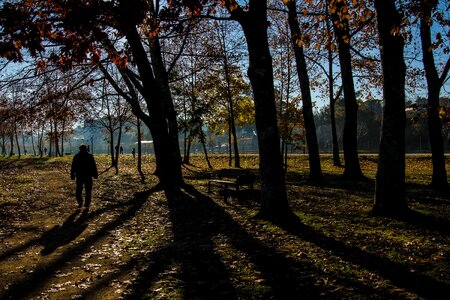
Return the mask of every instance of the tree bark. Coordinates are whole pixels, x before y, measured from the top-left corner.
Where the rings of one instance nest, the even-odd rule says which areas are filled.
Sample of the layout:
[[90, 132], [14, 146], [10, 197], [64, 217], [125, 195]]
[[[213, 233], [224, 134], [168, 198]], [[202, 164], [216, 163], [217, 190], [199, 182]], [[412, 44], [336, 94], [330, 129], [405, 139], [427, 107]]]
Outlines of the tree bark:
[[434, 60], [431, 36], [431, 16], [433, 8], [437, 5], [438, 1], [428, 0], [422, 0], [421, 6], [422, 16], [420, 23], [420, 31], [422, 47], [423, 61], [428, 89], [428, 101], [427, 105], [428, 125], [430, 143], [432, 155], [432, 178], [431, 187], [438, 189], [447, 189], [449, 186], [447, 178], [445, 158], [443, 145], [442, 130], [442, 126], [439, 114], [440, 105], [439, 100], [440, 90], [442, 86], [442, 81], [438, 74]]
[[142, 141], [141, 132], [141, 121], [138, 117], [137, 119], [137, 132], [138, 150], [138, 154], [137, 169], [141, 179], [141, 183], [145, 183], [145, 176], [142, 170], [142, 146], [141, 139]]
[[184, 158], [183, 163], [189, 165], [190, 163], [190, 151], [192, 143], [192, 135], [191, 130], [187, 138], [187, 145], [185, 150], [185, 154]]
[[289, 1], [287, 5], [288, 7], [288, 19], [294, 51], [302, 98], [303, 106], [303, 113], [306, 137], [309, 159], [310, 175], [309, 173], [310, 180], [317, 182], [321, 182], [323, 179], [321, 168], [319, 150], [312, 106], [312, 102], [310, 88], [310, 84], [304, 52], [303, 46], [299, 46], [298, 42], [302, 35], [299, 23], [297, 19], [296, 5], [296, 1]]
[[274, 89], [272, 61], [269, 49], [267, 31], [267, 1], [258, 0], [254, 0], [250, 2], [248, 12], [244, 12], [240, 7], [233, 9], [228, 5], [228, 9], [232, 17], [238, 21], [243, 29], [248, 47], [249, 59], [248, 75], [252, 86], [254, 96], [255, 108], [255, 120], [259, 146], [261, 185], [261, 207], [260, 211], [261, 215], [268, 218], [281, 219], [293, 213], [288, 204], [283, 167], [280, 150], [280, 144], [277, 121]]
[[228, 164], [230, 168], [232, 165], [232, 140], [231, 125], [231, 121], [230, 114], [229, 112], [228, 123], [228, 148], [229, 160]]
[[41, 132], [39, 135], [39, 129], [38, 132], [38, 142], [39, 154], [40, 158], [42, 158], [44, 154], [44, 145], [43, 141], [44, 131], [44, 125], [42, 125]]
[[209, 169], [213, 169], [213, 168], [210, 162], [208, 155], [207, 148], [206, 149], [205, 135], [202, 128], [200, 126], [200, 129], [199, 138], [203, 148], [205, 159], [207, 161], [208, 167]]
[[24, 153], [25, 156], [27, 153], [25, 142], [25, 138], [24, 134], [23, 125], [22, 127], [21, 134], [22, 146]]
[[401, 26], [402, 18], [395, 5], [395, 0], [375, 0], [375, 8], [376, 8], [384, 86], [383, 91], [383, 118], [376, 183], [373, 211], [378, 214], [399, 214], [404, 213], [407, 209], [407, 205], [405, 197], [405, 87], [405, 76], [406, 68], [403, 55], [404, 41], [401, 33], [393, 34]]
[[[111, 116], [108, 111], [108, 129], [110, 137], [110, 151], [111, 163], [111, 167], [115, 167], [116, 164], [115, 159], [115, 149], [116, 149], [114, 145], [114, 130], [112, 122]], [[118, 149], [117, 147], [117, 151], [118, 153]]]
[[177, 115], [170, 90], [168, 76], [161, 53], [161, 48], [159, 38], [160, 37], [156, 36], [150, 39], [150, 51], [152, 62], [153, 71], [157, 85], [160, 88], [162, 97], [161, 100], [167, 122], [169, 139], [168, 142], [170, 147], [167, 149], [174, 160], [175, 165], [180, 166], [176, 176], [180, 176], [179, 181], [181, 178], [181, 156], [178, 136], [179, 132], [178, 130]]
[[21, 151], [18, 135], [17, 128], [17, 124], [15, 120], [14, 127], [14, 132], [16, 144], [17, 149], [18, 153], [18, 157], [20, 160], [21, 156]]
[[34, 138], [33, 129], [31, 132], [31, 143], [33, 151], [33, 155], [36, 156], [37, 156], [36, 148]]
[[[66, 127], [66, 123], [65, 118], [62, 122], [61, 139], [61, 156], [64, 156], [64, 151], [65, 153], [64, 146], [64, 140]], [[92, 148], [91, 150], [93, 150]]]
[[53, 133], [53, 128], [52, 121], [49, 121], [50, 125], [49, 143], [48, 156], [51, 157], [52, 155], [53, 136], [54, 132]]
[[343, 9], [347, 7], [346, 1], [333, 1], [334, 11], [331, 15], [334, 30], [338, 44], [338, 50], [344, 94], [345, 114], [343, 138], [344, 158], [345, 164], [344, 177], [351, 180], [358, 180], [363, 178], [360, 166], [357, 148], [357, 118], [358, 104], [357, 104], [353, 78], [350, 45], [350, 41], [349, 24], [348, 20], [339, 16]]
[[[148, 109], [149, 115], [144, 113], [135, 99], [127, 99], [132, 106], [132, 112], [142, 120], [150, 130], [152, 135], [156, 161], [156, 174], [165, 190], [177, 190], [184, 183], [182, 177], [180, 148], [179, 150], [177, 130], [173, 128], [173, 123], [174, 117], [176, 125], [176, 115], [172, 115], [170, 111], [170, 104], [173, 108], [173, 103], [168, 103], [167, 95], [164, 91], [165, 87], [160, 85], [162, 81], [157, 81], [154, 76], [157, 72], [161, 73], [163, 70], [159, 69], [157, 64], [152, 67], [150, 63], [135, 24], [132, 24], [128, 19], [124, 18], [120, 20], [120, 28], [125, 35], [130, 46], [131, 51], [139, 73], [139, 79], [142, 84], [139, 88]], [[127, 86], [134, 78], [129, 76]], [[124, 77], [128, 77], [126, 73]], [[153, 50], [151, 55], [154, 55]]]
[[[123, 123], [122, 125], [122, 120], [119, 120], [119, 129], [118, 127], [119, 133], [118, 131], [117, 146], [116, 144], [117, 149], [115, 159], [115, 164], [114, 164], [116, 175], [119, 173], [119, 167], [118, 169], [120, 151], [121, 143], [122, 129]], [[119, 117], [120, 119], [120, 116]]]
[[340, 159], [339, 146], [337, 134], [336, 122], [335, 109], [335, 105], [336, 101], [332, 95], [331, 93], [332, 93], [333, 88], [331, 88], [330, 95], [330, 119], [332, 135], [332, 145], [333, 161], [333, 165], [338, 167], [342, 166]]
[[12, 157], [14, 154], [14, 137], [13, 132], [11, 132], [10, 137], [10, 150], [9, 157]]
[[6, 156], [6, 148], [5, 141], [5, 137], [3, 134], [2, 138], [2, 142], [1, 147], [2, 156]]
[[223, 56], [224, 70], [225, 74], [226, 86], [227, 95], [229, 106], [229, 134], [232, 133], [229, 139], [230, 143], [230, 156], [231, 154], [231, 142], [233, 143], [234, 155], [234, 163], [236, 168], [240, 168], [240, 159], [238, 145], [236, 130], [235, 122], [234, 109], [233, 99], [231, 89], [231, 84], [229, 68], [227, 56], [225, 49], [226, 49], [225, 44], [225, 38], [226, 37], [222, 36], [222, 40], [224, 51]]
[[[332, 137], [332, 142], [333, 164], [335, 166], [342, 166], [340, 158], [339, 147], [337, 132], [336, 124], [335, 105], [338, 98], [334, 96], [334, 88], [333, 65], [333, 52], [330, 46], [328, 49], [328, 74], [329, 90], [330, 112], [330, 118]], [[326, 25], [328, 32], [331, 32], [331, 27], [329, 18], [326, 19]]]
[[55, 153], [55, 157], [62, 156], [59, 147], [59, 142], [57, 126], [57, 121], [55, 118], [54, 123], [54, 139]]

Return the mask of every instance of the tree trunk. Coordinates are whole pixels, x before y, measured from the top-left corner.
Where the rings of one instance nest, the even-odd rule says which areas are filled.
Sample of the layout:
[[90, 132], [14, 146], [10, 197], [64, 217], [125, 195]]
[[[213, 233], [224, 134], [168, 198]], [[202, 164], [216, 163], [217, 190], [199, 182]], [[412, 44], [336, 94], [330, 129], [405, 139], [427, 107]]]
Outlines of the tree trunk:
[[357, 104], [353, 78], [350, 48], [350, 37], [348, 20], [339, 16], [347, 6], [346, 1], [339, 2], [334, 0], [334, 13], [331, 14], [334, 30], [338, 43], [338, 50], [344, 94], [345, 112], [344, 130], [343, 137], [344, 158], [345, 164], [344, 177], [351, 180], [359, 180], [363, 178], [360, 166], [357, 148], [357, 118], [358, 104]]
[[299, 46], [298, 42], [301, 38], [302, 34], [297, 18], [296, 5], [296, 1], [289, 1], [287, 5], [289, 10], [288, 15], [288, 19], [294, 51], [302, 98], [303, 104], [303, 115], [306, 134], [306, 138], [308, 149], [310, 172], [310, 180], [317, 182], [321, 182], [323, 179], [321, 168], [319, 150], [312, 106], [312, 102], [310, 88], [310, 83], [303, 48], [303, 46]]
[[[62, 122], [61, 139], [61, 156], [64, 156], [64, 151], [65, 153], [64, 146], [64, 140], [65, 124], [66, 124], [65, 119]], [[93, 150], [92, 148], [91, 151]]]
[[48, 122], [50, 123], [50, 127], [49, 142], [48, 156], [51, 157], [53, 141], [52, 138], [53, 140], [53, 128], [52, 121]]
[[200, 126], [200, 141], [202, 145], [205, 157], [206, 162], [207, 160], [208, 167], [209, 169], [213, 169], [212, 165], [211, 164], [209, 159], [207, 150], [205, 140], [205, 135], [202, 128]]
[[231, 125], [231, 120], [232, 119], [228, 118], [228, 148], [229, 160], [228, 164], [230, 168], [232, 165], [232, 142]]
[[118, 162], [119, 164], [119, 157], [121, 144], [122, 128], [123, 124], [121, 119], [119, 122], [119, 129], [117, 141], [117, 149], [115, 157], [115, 164], [114, 164], [116, 175], [119, 173]]
[[[231, 132], [231, 137], [229, 138], [230, 144], [230, 160], [231, 158], [231, 142], [233, 142], [234, 155], [235, 161], [235, 167], [240, 169], [240, 159], [238, 145], [236, 130], [235, 124], [234, 107], [232, 93], [231, 88], [231, 84], [230, 75], [227, 56], [225, 49], [226, 49], [225, 44], [225, 38], [223, 35], [222, 40], [224, 49], [223, 58], [225, 76], [226, 84], [227, 97], [229, 106], [229, 135]], [[230, 164], [231, 167], [231, 161]]]
[[138, 154], [137, 169], [141, 179], [141, 183], [145, 183], [145, 176], [142, 170], [142, 146], [141, 139], [142, 141], [141, 132], [141, 121], [138, 117], [137, 119], [137, 132], [138, 150]]
[[375, 0], [375, 5], [377, 16], [384, 86], [383, 91], [383, 118], [376, 183], [373, 211], [378, 214], [400, 214], [406, 211], [407, 207], [405, 196], [405, 85], [405, 76], [406, 68], [403, 55], [404, 41], [401, 34], [392, 34], [393, 28], [401, 28], [402, 18], [395, 5], [395, 0]]
[[440, 91], [442, 84], [437, 71], [434, 59], [431, 36], [431, 14], [433, 9], [437, 4], [439, 2], [433, 0], [429, 1], [422, 0], [421, 6], [422, 16], [420, 23], [420, 32], [422, 45], [423, 61], [428, 89], [428, 101], [427, 105], [428, 123], [429, 136], [432, 155], [432, 178], [431, 187], [438, 189], [446, 189], [449, 187], [447, 177], [442, 135], [442, 126], [439, 114], [440, 105], [439, 100]]
[[6, 156], [6, 146], [5, 137], [3, 134], [2, 138], [2, 142], [1, 147], [2, 156]]
[[[287, 147], [287, 143], [286, 138], [287, 134], [285, 130], [287, 126], [284, 126], [280, 134], [281, 146], [281, 158], [283, 162], [283, 170], [285, 174], [287, 171], [287, 166], [285, 162], [286, 160], [284, 156], [285, 154], [285, 147]], [[278, 119], [282, 123], [284, 123], [283, 108], [283, 96], [284, 84], [284, 80], [281, 80], [280, 94]], [[288, 83], [290, 80], [290, 69], [288, 66]], [[289, 84], [286, 93], [288, 99], [289, 96]], [[283, 60], [283, 56], [282, 55], [283, 53], [280, 54], [280, 59]], [[285, 51], [288, 52], [288, 50]]]
[[267, 1], [252, 1], [248, 12], [244, 12], [241, 8], [235, 9], [229, 8], [231, 15], [239, 22], [243, 29], [247, 41], [249, 57], [249, 64], [248, 73], [254, 94], [256, 127], [259, 145], [261, 185], [261, 215], [269, 218], [282, 219], [293, 213], [288, 205], [283, 166], [280, 150], [280, 144], [277, 121], [274, 89], [272, 61], [269, 49], [267, 31]]
[[[328, 49], [328, 74], [329, 90], [330, 112], [330, 118], [332, 137], [332, 142], [333, 164], [335, 166], [342, 166], [340, 159], [339, 146], [337, 132], [336, 123], [335, 108], [335, 104], [338, 97], [335, 98], [334, 93], [334, 88], [333, 65], [333, 53], [330, 46]], [[331, 26], [328, 17], [326, 23], [328, 32], [331, 32]]]
[[22, 146], [24, 153], [25, 156], [27, 153], [25, 142], [24, 131], [22, 126], [21, 134]]
[[37, 155], [35, 146], [34, 137], [33, 130], [31, 130], [31, 142], [33, 151], [33, 155], [35, 156]]
[[14, 154], [14, 135], [11, 131], [10, 138], [10, 152], [9, 157], [12, 157]]
[[[158, 97], [155, 97], [149, 101], [154, 102], [151, 106], [160, 106], [163, 110], [163, 114], [164, 118], [159, 121], [155, 120], [157, 122], [161, 122], [160, 127], [166, 132], [162, 132], [164, 137], [161, 145], [161, 149], [157, 149], [159, 153], [163, 152], [165, 154], [161, 159], [161, 164], [164, 159], [164, 166], [170, 168], [167, 170], [161, 170], [161, 175], [166, 176], [169, 182], [169, 186], [177, 186], [183, 183], [181, 167], [181, 156], [178, 135], [178, 130], [177, 115], [170, 90], [167, 72], [162, 58], [160, 42], [158, 36], [150, 38], [150, 49], [155, 85], [153, 88], [157, 88], [158, 92]], [[150, 111], [151, 115], [159, 112]]]
[[235, 168], [241, 168], [240, 163], [240, 158], [238, 146], [238, 140], [236, 131], [236, 127], [234, 119], [234, 112], [232, 106], [230, 109], [231, 126], [232, 132], [232, 137], [234, 153], [234, 164]]
[[16, 144], [17, 149], [18, 153], [18, 157], [20, 160], [21, 156], [21, 151], [18, 135], [17, 129], [17, 125], [15, 121], [14, 128], [14, 132]]
[[[110, 137], [110, 151], [111, 163], [111, 167], [115, 167], [116, 162], [115, 161], [115, 151], [116, 147], [114, 145], [114, 133], [111, 122], [111, 120], [109, 117], [109, 127], [108, 129]], [[117, 151], [118, 153], [118, 149], [117, 147]]]
[[187, 145], [185, 150], [185, 154], [184, 158], [183, 163], [189, 165], [190, 163], [190, 151], [192, 143], [192, 135], [191, 130], [187, 138]]
[[[340, 159], [339, 146], [337, 132], [336, 124], [335, 109], [335, 99], [331, 99], [334, 98], [331, 96], [330, 99], [330, 118], [332, 134], [332, 143], [333, 161], [333, 165], [338, 167], [342, 166]], [[331, 88], [330, 95], [331, 95], [332, 92], [333, 88]]]
[[40, 156], [40, 158], [42, 158], [44, 154], [44, 145], [43, 141], [44, 133], [44, 125], [42, 125], [40, 136], [39, 135], [39, 131], [38, 134], [38, 145]]
[[183, 163], [186, 163], [187, 149], [188, 138], [187, 133], [188, 130], [186, 126], [185, 125], [184, 132], [184, 138], [183, 143], [184, 147], [183, 148]]
[[54, 120], [54, 137], [55, 153], [55, 157], [62, 156], [59, 147], [59, 139], [57, 127], [57, 120]]

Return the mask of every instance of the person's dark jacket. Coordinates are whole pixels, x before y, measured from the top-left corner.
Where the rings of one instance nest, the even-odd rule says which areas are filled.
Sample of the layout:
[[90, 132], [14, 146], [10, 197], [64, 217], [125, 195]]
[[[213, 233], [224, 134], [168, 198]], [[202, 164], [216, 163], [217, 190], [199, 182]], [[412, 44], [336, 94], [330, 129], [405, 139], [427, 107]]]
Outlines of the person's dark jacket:
[[96, 164], [93, 155], [88, 152], [81, 151], [75, 155], [72, 162], [71, 171], [71, 178], [75, 180], [75, 177], [80, 178], [93, 178], [97, 179], [98, 175]]

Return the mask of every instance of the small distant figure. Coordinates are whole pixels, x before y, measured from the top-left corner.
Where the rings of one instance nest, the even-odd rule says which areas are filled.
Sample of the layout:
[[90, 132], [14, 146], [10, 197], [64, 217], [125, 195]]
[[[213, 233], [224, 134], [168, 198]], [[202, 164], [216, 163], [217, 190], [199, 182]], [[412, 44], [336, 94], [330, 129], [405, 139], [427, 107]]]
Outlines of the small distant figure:
[[89, 208], [91, 200], [91, 195], [93, 183], [93, 178], [97, 179], [98, 175], [96, 163], [93, 155], [88, 152], [88, 147], [82, 143], [79, 148], [79, 153], [75, 155], [72, 162], [71, 171], [71, 178], [73, 181], [76, 177], [76, 199], [78, 204], [78, 208], [82, 208], [83, 203], [82, 193], [84, 185], [85, 191], [85, 198], [84, 207]]
[[116, 144], [115, 149], [116, 153], [119, 152], [119, 146], [117, 145]]
[[44, 154], [47, 155], [47, 148], [44, 148]]
[[135, 148], [133, 148], [131, 152], [133, 156], [133, 159], [135, 159]]
[[120, 146], [120, 154], [123, 154], [123, 148], [124, 147]]

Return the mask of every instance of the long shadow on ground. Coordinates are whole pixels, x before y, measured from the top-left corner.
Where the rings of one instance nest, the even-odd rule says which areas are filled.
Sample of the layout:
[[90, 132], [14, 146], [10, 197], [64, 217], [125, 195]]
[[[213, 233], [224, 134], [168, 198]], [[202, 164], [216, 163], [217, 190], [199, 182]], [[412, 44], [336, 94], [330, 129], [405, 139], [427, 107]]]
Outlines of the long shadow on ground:
[[[284, 299], [321, 298], [325, 295], [329, 298], [343, 298], [339, 291], [331, 291], [329, 287], [317, 285], [315, 275], [322, 276], [323, 272], [317, 269], [308, 261], [301, 261], [292, 259], [279, 252], [273, 247], [257, 239], [246, 231], [226, 212], [210, 198], [196, 190], [191, 186], [186, 186], [182, 193], [173, 194], [167, 193], [174, 236], [174, 240], [172, 244], [149, 255], [148, 260], [148, 270], [140, 273], [132, 289], [132, 293], [128, 295], [128, 299], [138, 299], [156, 295], [151, 292], [152, 285], [156, 282], [158, 275], [168, 269], [174, 262], [182, 266], [178, 279], [181, 283], [183, 299]], [[216, 248], [215, 239], [219, 236], [225, 236], [233, 251], [242, 255], [254, 268], [260, 275], [263, 288], [245, 289], [239, 288], [239, 280], [229, 266], [225, 266]], [[355, 281], [347, 284], [357, 287], [362, 294], [371, 295], [372, 290]], [[131, 269], [136, 261], [127, 266]]]
[[443, 295], [450, 295], [450, 286], [447, 284], [427, 275], [413, 272], [407, 266], [367, 252], [355, 246], [348, 245], [342, 242], [326, 236], [313, 228], [304, 224], [298, 219], [293, 219], [288, 222], [278, 225], [288, 232], [304, 240], [311, 242], [323, 249], [329, 251], [334, 255], [341, 257], [346, 260], [359, 265], [364, 268], [378, 273], [385, 278], [390, 280], [394, 284], [418, 295], [426, 299], [443, 299]]
[[[182, 194], [167, 194], [173, 226], [174, 243], [149, 255], [149, 270], [141, 272], [133, 287], [129, 299], [143, 298], [143, 295], [152, 295], [150, 289], [157, 279], [158, 274], [167, 269], [173, 262], [181, 263], [181, 272], [179, 278], [182, 282], [184, 299], [212, 299], [260, 298], [289, 299], [312, 298], [341, 298], [348, 296], [336, 290], [332, 291], [325, 285], [317, 285], [313, 276], [323, 276], [322, 271], [316, 269], [311, 262], [291, 259], [280, 253], [274, 248], [257, 239], [247, 232], [210, 198], [191, 187], [187, 186]], [[414, 273], [406, 266], [368, 252], [354, 246], [350, 246], [301, 223], [300, 219], [293, 219], [278, 225], [289, 233], [314, 244], [336, 256], [358, 265], [367, 270], [377, 273], [397, 286], [428, 299], [439, 298], [450, 293], [449, 285], [427, 275]], [[244, 254], [260, 273], [267, 288], [262, 295], [251, 294], [256, 291], [243, 291], [238, 288], [229, 267], [224, 265], [215, 249], [214, 238], [220, 235], [225, 235], [228, 241], [235, 250]], [[370, 297], [375, 290], [350, 279], [341, 278], [339, 284], [352, 288], [358, 297]], [[396, 297], [393, 293], [390, 297]]]
[[69, 243], [74, 240], [86, 229], [88, 225], [86, 222], [88, 218], [88, 210], [86, 209], [80, 213], [79, 209], [70, 215], [68, 217], [61, 226], [57, 225], [42, 235], [40, 242], [44, 247], [41, 252], [42, 255], [48, 255], [54, 252], [58, 248], [64, 245]]
[[[0, 299], [27, 299], [31, 295], [39, 288], [43, 286], [55, 271], [64, 266], [68, 262], [78, 259], [79, 254], [88, 249], [100, 239], [108, 235], [110, 231], [118, 227], [135, 214], [142, 206], [151, 194], [157, 190], [157, 188], [144, 192], [136, 193], [133, 198], [125, 202], [108, 205], [85, 216], [80, 216], [80, 223], [81, 225], [101, 214], [119, 207], [123, 207], [127, 208], [118, 217], [107, 223], [97, 230], [93, 235], [89, 236], [83, 241], [73, 247], [67, 249], [58, 257], [50, 263], [42, 266], [26, 277], [22, 280], [15, 282], [0, 294]], [[58, 231], [58, 229], [51, 229], [39, 238], [29, 241], [23, 245], [8, 250], [0, 256], [0, 261], [31, 246], [38, 244], [42, 244], [45, 246], [42, 255], [49, 254], [62, 244], [58, 243], [54, 244], [48, 240], [50, 236], [59, 235], [67, 231]], [[76, 214], [71, 214], [64, 223], [73, 223]], [[68, 237], [74, 239], [74, 234]], [[70, 242], [66, 237], [65, 243]], [[57, 228], [64, 228], [64, 225]], [[80, 234], [75, 230], [75, 234]]]

